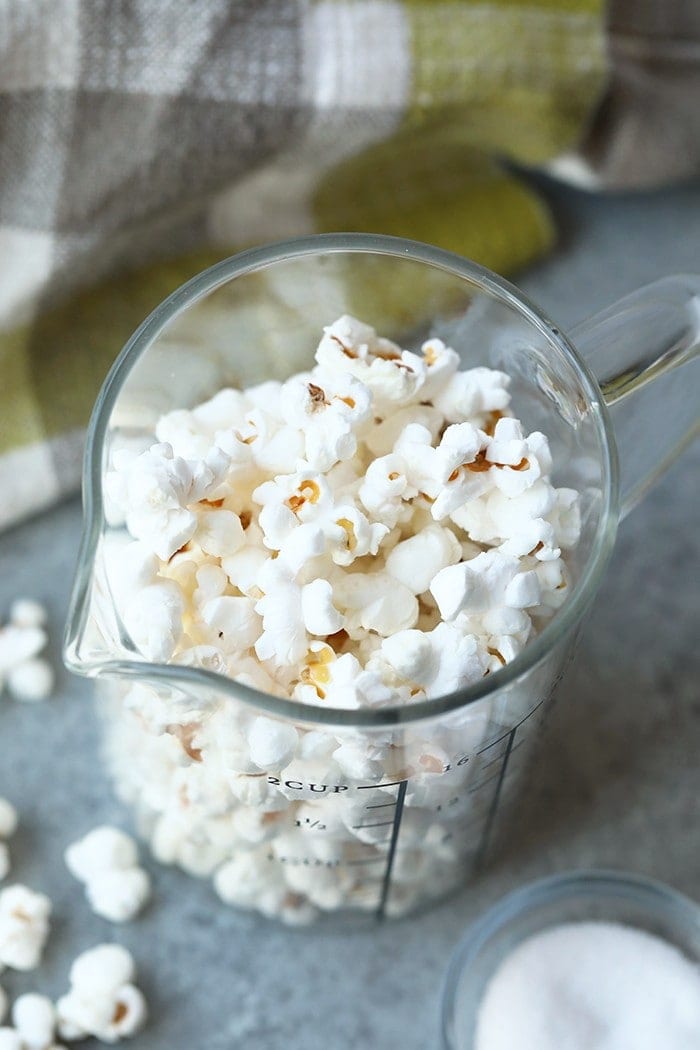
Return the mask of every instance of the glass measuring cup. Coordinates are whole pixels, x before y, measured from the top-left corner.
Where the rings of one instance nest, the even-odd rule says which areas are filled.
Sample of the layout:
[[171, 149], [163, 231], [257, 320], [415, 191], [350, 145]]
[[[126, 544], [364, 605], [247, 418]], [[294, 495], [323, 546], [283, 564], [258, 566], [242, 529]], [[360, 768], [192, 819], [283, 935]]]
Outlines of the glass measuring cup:
[[[620, 514], [631, 508], [697, 428], [697, 355], [700, 337], [700, 277], [669, 278], [629, 296], [575, 331], [570, 341], [509, 283], [457, 256], [423, 245], [380, 236], [330, 234], [246, 252], [204, 272], [170, 296], [131, 338], [105, 382], [90, 424], [85, 463], [85, 529], [66, 633], [65, 661], [75, 672], [98, 678], [102, 686], [107, 760], [119, 794], [135, 808], [138, 825], [160, 859], [213, 880], [226, 901], [292, 922], [308, 922], [323, 912], [358, 911], [381, 917], [405, 913], [457, 887], [485, 859], [495, 835], [507, 828], [520, 793], [527, 789], [527, 768], [549, 711], [552, 693], [570, 658], [576, 631], [606, 567]], [[147, 447], [161, 413], [196, 404], [224, 386], [245, 386], [308, 368], [322, 327], [343, 313], [353, 313], [403, 345], [413, 348], [429, 335], [441, 336], [461, 354], [465, 364], [496, 367], [512, 375], [513, 404], [528, 430], [542, 429], [549, 437], [554, 460], [554, 482], [581, 492], [583, 531], [572, 561], [571, 591], [551, 621], [512, 663], [467, 690], [401, 707], [348, 711], [280, 699], [200, 667], [146, 662], [122, 623], [118, 598], [119, 552], [124, 530], [103, 499], [103, 478], [115, 447]], [[252, 763], [244, 742], [259, 717], [274, 719], [296, 732], [295, 754], [281, 768], [261, 768]]]

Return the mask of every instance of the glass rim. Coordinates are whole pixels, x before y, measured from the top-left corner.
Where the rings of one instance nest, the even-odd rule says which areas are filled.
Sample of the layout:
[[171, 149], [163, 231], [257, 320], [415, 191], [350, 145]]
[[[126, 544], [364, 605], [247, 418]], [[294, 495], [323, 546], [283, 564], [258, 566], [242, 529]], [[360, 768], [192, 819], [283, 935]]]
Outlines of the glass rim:
[[[592, 901], [614, 897], [636, 904], [650, 916], [663, 913], [669, 920], [669, 924], [685, 928], [689, 925], [700, 933], [700, 904], [659, 880], [623, 870], [592, 868], [561, 872], [527, 883], [504, 895], [468, 926], [453, 952], [442, 983], [440, 1029], [444, 1050], [453, 1050], [452, 1030], [460, 978], [492, 938], [523, 915], [543, 905], [564, 901], [578, 894], [590, 897]], [[536, 931], [527, 935], [536, 936]]]
[[[376, 728], [427, 720], [464, 708], [511, 684], [531, 670], [582, 617], [601, 580], [614, 543], [618, 520], [618, 465], [612, 427], [600, 387], [566, 335], [514, 285], [488, 269], [456, 254], [424, 243], [386, 235], [355, 233], [328, 233], [296, 238], [249, 249], [228, 257], [192, 277], [163, 300], [131, 335], [107, 374], [95, 404], [88, 427], [83, 467], [84, 523], [64, 636], [63, 655], [67, 668], [81, 675], [147, 678], [156, 682], [178, 679], [182, 684], [210, 688], [272, 716], [313, 724]], [[603, 504], [591, 551], [565, 605], [513, 661], [478, 682], [448, 694], [408, 704], [368, 709], [353, 709], [322, 706], [268, 694], [223, 675], [200, 668], [122, 659], [98, 659], [91, 663], [77, 655], [90, 606], [92, 568], [104, 521], [102, 494], [102, 454], [111, 414], [124, 381], [133, 367], [171, 321], [213, 291], [236, 278], [282, 262], [322, 254], [354, 254], [382, 255], [422, 263], [475, 284], [519, 313], [555, 347], [573, 369], [586, 394], [603, 453]]]

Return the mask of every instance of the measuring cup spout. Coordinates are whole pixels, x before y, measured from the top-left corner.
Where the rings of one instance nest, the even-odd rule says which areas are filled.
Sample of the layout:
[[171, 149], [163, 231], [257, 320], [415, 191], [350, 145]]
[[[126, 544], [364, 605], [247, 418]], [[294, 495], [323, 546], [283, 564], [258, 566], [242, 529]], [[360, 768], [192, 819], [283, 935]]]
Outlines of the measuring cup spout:
[[600, 386], [612, 418], [619, 461], [621, 493], [621, 512], [622, 518], [639, 502], [678, 455], [700, 432], [700, 275], [679, 275], [665, 278], [637, 290], [575, 328], [570, 335], [579, 352], [591, 367]]

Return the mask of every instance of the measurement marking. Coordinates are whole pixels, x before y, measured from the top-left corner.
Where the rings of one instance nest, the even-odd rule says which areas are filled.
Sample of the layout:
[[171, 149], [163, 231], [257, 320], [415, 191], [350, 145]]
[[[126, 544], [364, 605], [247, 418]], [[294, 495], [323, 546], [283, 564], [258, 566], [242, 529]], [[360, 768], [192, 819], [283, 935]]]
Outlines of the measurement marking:
[[356, 790], [367, 790], [387, 788], [388, 787], [405, 784], [406, 782], [402, 780], [393, 782], [367, 785], [358, 785]]
[[547, 698], [545, 697], [519, 722], [512, 729], [505, 732], [499, 737], [476, 752], [477, 756], [481, 754], [503, 740], [507, 738], [510, 734], [515, 732], [521, 726], [545, 703]]
[[395, 820], [389, 820], [389, 821], [367, 824], [362, 824], [353, 826], [353, 830], [359, 829], [374, 828], [378, 827], [389, 826], [393, 824]]
[[[503, 756], [502, 754], [495, 758], [490, 760], [482, 766], [482, 769], [485, 770], [491, 766], [502, 760]], [[516, 744], [512, 749], [512, 753], [518, 750], [525, 742], [525, 738], [524, 738]]]
[[387, 863], [377, 915], [378, 920], [382, 921], [385, 917], [385, 911], [388, 899], [393, 865], [396, 852], [401, 821], [407, 788], [407, 780], [400, 782], [390, 844]]
[[517, 729], [517, 727], [510, 732], [507, 746], [504, 754], [503, 761], [495, 792], [489, 809], [482, 841], [476, 856], [476, 867], [480, 868], [486, 855], [490, 840], [507, 767], [513, 749], [513, 745]]
[[380, 808], [395, 807], [397, 804], [398, 803], [395, 801], [379, 804], [374, 804], [366, 806], [365, 809], [370, 810], [368, 809]]

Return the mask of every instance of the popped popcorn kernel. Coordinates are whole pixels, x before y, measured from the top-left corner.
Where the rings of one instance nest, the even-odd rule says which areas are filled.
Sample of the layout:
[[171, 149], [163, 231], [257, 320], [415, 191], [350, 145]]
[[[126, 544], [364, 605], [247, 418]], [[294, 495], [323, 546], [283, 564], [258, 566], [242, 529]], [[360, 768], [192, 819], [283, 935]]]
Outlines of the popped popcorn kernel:
[[54, 672], [48, 661], [40, 655], [49, 640], [46, 630], [47, 612], [40, 603], [30, 599], [21, 598], [15, 600], [10, 608], [9, 621], [5, 626], [0, 626], [0, 695], [6, 689], [15, 701], [34, 702], [46, 699], [52, 694], [54, 685]]
[[69, 1042], [92, 1036], [103, 1042], [116, 1043], [137, 1033], [147, 1021], [147, 1008], [144, 996], [134, 984], [135, 970], [132, 955], [119, 945], [104, 944], [78, 955], [71, 968], [69, 992], [58, 1000], [56, 1007], [59, 1034]]
[[49, 918], [51, 911], [51, 901], [44, 895], [33, 891], [20, 883], [0, 890], [0, 965], [23, 971], [35, 969], [39, 964], [49, 932]]

